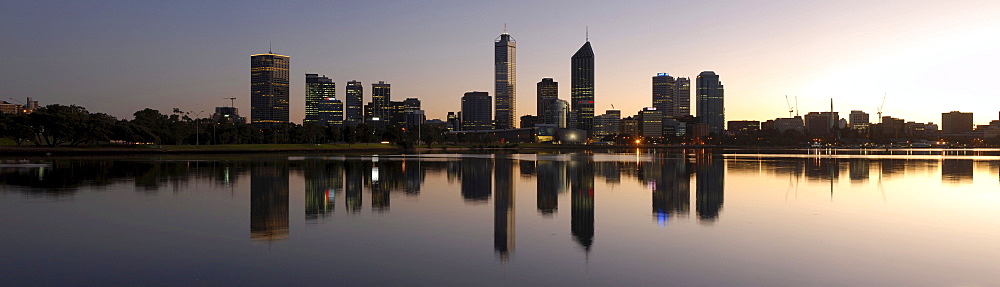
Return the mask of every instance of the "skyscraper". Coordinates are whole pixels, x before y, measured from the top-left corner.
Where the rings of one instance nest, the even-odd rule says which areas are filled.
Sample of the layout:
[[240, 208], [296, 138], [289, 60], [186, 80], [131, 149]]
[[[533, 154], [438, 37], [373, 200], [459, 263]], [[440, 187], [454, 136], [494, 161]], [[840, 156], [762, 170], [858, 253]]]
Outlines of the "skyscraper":
[[556, 82], [551, 78], [544, 78], [539, 82], [537, 84], [537, 107], [536, 114], [538, 117], [538, 123], [545, 124], [556, 124], [552, 110], [556, 100], [558, 100], [558, 82]]
[[491, 103], [492, 99], [487, 92], [467, 92], [462, 98], [461, 122], [463, 131], [486, 130], [492, 129], [491, 110]]
[[662, 127], [661, 135], [670, 135], [674, 133], [676, 124], [674, 123], [675, 99], [674, 95], [675, 87], [675, 79], [667, 73], [659, 73], [652, 78], [652, 101], [653, 107], [661, 113], [662, 117], [661, 123]]
[[673, 115], [672, 121], [673, 120], [675, 128], [675, 135], [680, 136], [686, 134], [686, 125], [677, 121], [677, 119], [686, 117], [691, 115], [690, 106], [691, 108], [690, 93], [690, 79], [685, 77], [677, 77], [675, 81], [673, 93], [674, 100]]
[[360, 81], [352, 80], [347, 83], [345, 105], [346, 103], [345, 114], [345, 123], [352, 126], [357, 125], [363, 122], [363, 87]]
[[725, 120], [724, 111], [724, 91], [722, 83], [719, 80], [719, 76], [713, 71], [703, 71], [698, 76], [696, 80], [697, 96], [697, 115], [702, 123], [707, 124], [711, 133], [720, 134], [724, 131]]
[[372, 91], [373, 117], [377, 117], [384, 121], [389, 117], [389, 107], [391, 99], [390, 94], [390, 84], [386, 83], [382, 80], [377, 83], [372, 83]]
[[290, 57], [269, 52], [265, 54], [259, 54], [251, 55], [251, 122], [254, 127], [261, 129], [274, 128], [289, 121], [289, 69]]
[[332, 80], [325, 76], [320, 76], [317, 74], [306, 74], [305, 118], [302, 123], [319, 121], [319, 106], [321, 101], [336, 100], [335, 84]]
[[511, 129], [516, 128], [515, 118], [516, 112], [516, 59], [515, 54], [516, 42], [505, 30], [495, 41], [495, 120], [497, 129]]
[[573, 127], [591, 132], [593, 123], [594, 113], [594, 54], [589, 40], [571, 57], [571, 110], [575, 117], [575, 123], [570, 123]]

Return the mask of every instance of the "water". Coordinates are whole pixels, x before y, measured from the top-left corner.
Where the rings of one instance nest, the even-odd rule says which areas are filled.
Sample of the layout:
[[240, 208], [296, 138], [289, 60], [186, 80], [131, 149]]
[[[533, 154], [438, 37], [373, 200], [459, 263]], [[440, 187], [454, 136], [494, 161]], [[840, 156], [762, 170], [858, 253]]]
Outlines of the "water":
[[903, 156], [713, 154], [690, 149], [687, 153], [637, 151], [610, 153], [469, 154], [318, 156], [314, 155], [190, 156], [58, 158], [31, 160], [48, 166], [0, 166], [0, 253], [0, 277], [4, 285], [629, 285], [736, 286], [815, 285], [896, 286], [1000, 285], [1000, 159], [988, 156], [914, 155]]

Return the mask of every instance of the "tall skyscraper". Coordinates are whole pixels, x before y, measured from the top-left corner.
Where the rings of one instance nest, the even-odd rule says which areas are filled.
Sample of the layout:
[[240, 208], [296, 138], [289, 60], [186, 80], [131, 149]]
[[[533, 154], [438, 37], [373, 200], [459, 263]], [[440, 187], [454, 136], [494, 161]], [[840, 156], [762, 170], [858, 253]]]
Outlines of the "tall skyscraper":
[[363, 122], [363, 87], [360, 81], [352, 80], [347, 83], [345, 105], [346, 103], [345, 114], [345, 123], [352, 126], [357, 125]]
[[589, 40], [571, 57], [571, 110], [575, 117], [575, 123], [572, 123], [573, 127], [591, 132], [593, 124], [594, 112], [594, 54]]
[[507, 33], [506, 30], [495, 40], [495, 118], [497, 129], [511, 129], [516, 128], [515, 118], [516, 114], [516, 59], [515, 55], [516, 41]]
[[555, 124], [554, 114], [552, 112], [553, 106], [558, 98], [558, 82], [556, 82], [551, 78], [544, 78], [539, 82], [537, 84], [537, 107], [536, 114], [538, 117], [538, 123], [545, 124]]
[[302, 123], [319, 121], [319, 106], [321, 101], [336, 100], [335, 84], [332, 80], [325, 76], [320, 76], [317, 74], [306, 74], [305, 118]]
[[467, 92], [462, 98], [461, 122], [463, 131], [486, 130], [492, 129], [491, 109], [492, 99], [487, 92]]
[[289, 122], [289, 69], [290, 57], [269, 52], [265, 54], [259, 54], [251, 55], [251, 124], [255, 127], [261, 129], [274, 128]]
[[372, 83], [372, 90], [373, 117], [378, 117], [382, 120], [385, 120], [390, 117], [389, 111], [391, 98], [390, 93], [390, 84], [386, 83], [382, 80], [377, 83]]
[[724, 131], [725, 120], [724, 111], [724, 91], [722, 83], [719, 80], [719, 76], [713, 71], [703, 71], [698, 76], [696, 80], [697, 96], [697, 117], [699, 117], [701, 122], [707, 124], [711, 133], [720, 134]]
[[675, 79], [667, 73], [659, 73], [652, 78], [652, 103], [654, 108], [661, 113], [662, 117], [661, 123], [662, 127], [661, 135], [670, 135], [675, 132], [676, 126], [674, 119], [675, 105], [675, 99], [674, 95], [675, 87]]

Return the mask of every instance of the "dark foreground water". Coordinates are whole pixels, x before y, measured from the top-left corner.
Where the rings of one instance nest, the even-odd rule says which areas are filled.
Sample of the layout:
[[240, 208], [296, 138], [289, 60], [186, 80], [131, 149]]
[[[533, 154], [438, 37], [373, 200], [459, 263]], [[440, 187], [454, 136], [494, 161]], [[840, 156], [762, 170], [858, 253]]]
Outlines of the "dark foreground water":
[[895, 286], [1000, 285], [1000, 158], [979, 156], [729, 155], [691, 151], [687, 154], [636, 152], [615, 153], [426, 155], [422, 156], [320, 156], [310, 155], [192, 156], [56, 159], [33, 160], [45, 166], [0, 164], [0, 285], [439, 285], [534, 285], [813, 286], [824, 285]]

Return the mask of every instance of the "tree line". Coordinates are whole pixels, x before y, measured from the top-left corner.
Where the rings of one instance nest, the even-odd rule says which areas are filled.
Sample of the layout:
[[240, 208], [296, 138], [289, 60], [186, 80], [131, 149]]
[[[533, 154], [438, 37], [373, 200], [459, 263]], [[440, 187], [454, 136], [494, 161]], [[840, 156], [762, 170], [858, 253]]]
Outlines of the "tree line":
[[245, 123], [194, 117], [188, 112], [175, 108], [169, 114], [148, 108], [135, 112], [131, 120], [120, 119], [104, 113], [92, 113], [82, 106], [53, 104], [39, 108], [29, 114], [0, 114], [0, 138], [8, 138], [18, 145], [31, 144], [38, 146], [69, 146], [115, 144], [131, 145], [140, 144], [175, 145], [250, 144], [291, 144], [360, 143], [388, 141], [406, 146], [412, 146], [419, 141], [428, 144], [442, 142], [447, 131], [439, 126], [425, 125], [417, 128], [392, 127], [378, 130], [364, 123], [356, 126], [326, 126], [313, 122], [302, 124], [288, 123], [274, 129], [259, 129]]

